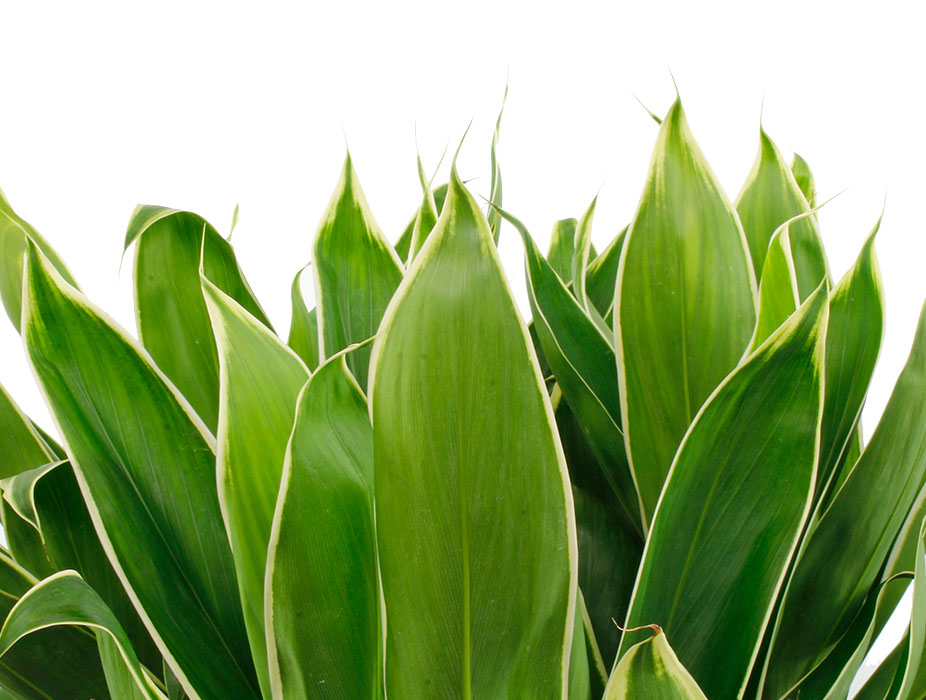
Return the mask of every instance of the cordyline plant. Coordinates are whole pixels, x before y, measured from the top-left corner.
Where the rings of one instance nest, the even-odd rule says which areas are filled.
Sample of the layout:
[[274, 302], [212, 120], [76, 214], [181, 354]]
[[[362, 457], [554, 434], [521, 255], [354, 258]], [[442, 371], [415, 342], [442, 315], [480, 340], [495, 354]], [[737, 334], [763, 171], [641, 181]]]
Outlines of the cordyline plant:
[[[883, 299], [872, 231], [850, 271], [832, 281], [819, 235], [810, 170], [798, 157], [790, 168], [764, 131], [755, 165], [734, 205], [729, 202], [693, 139], [678, 100], [661, 123], [650, 170], [633, 221], [598, 255], [590, 245], [594, 202], [580, 219], [557, 221], [546, 257], [523, 226], [503, 209], [494, 133], [490, 203], [483, 209], [452, 168], [450, 183], [432, 190], [419, 162], [422, 204], [395, 246], [374, 223], [349, 157], [312, 245], [316, 308], [308, 311], [296, 273], [289, 339], [278, 336], [242, 274], [229, 241], [195, 213], [140, 205], [129, 223], [124, 247], [133, 246], [137, 340], [91, 304], [45, 240], [0, 198], [0, 290], [61, 436], [49, 437], [0, 393], [3, 523], [10, 547], [0, 553], [0, 685], [8, 698], [371, 699], [841, 699], [901, 595], [913, 581], [913, 614], [905, 638], [861, 691], [861, 698], [921, 699], [926, 691], [926, 579], [923, 522], [926, 475], [926, 322], [921, 321], [909, 358], [878, 426], [864, 444], [858, 420], [882, 339]], [[532, 322], [521, 320], [495, 246], [504, 220], [523, 238]]]

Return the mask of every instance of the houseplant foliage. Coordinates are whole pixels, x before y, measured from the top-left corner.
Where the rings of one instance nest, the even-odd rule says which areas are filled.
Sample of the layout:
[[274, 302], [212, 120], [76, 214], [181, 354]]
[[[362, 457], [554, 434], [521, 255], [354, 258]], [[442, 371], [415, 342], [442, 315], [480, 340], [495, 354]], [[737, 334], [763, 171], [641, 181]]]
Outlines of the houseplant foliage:
[[[842, 280], [831, 278], [820, 236], [814, 180], [805, 160], [788, 164], [764, 130], [755, 164], [734, 203], [727, 199], [690, 132], [679, 100], [661, 121], [650, 168], [634, 219], [597, 254], [591, 243], [595, 200], [580, 217], [556, 222], [546, 256], [523, 224], [503, 207], [495, 126], [489, 205], [474, 199], [453, 165], [449, 182], [435, 188], [418, 160], [421, 205], [395, 243], [375, 224], [349, 156], [311, 248], [312, 265], [294, 273], [290, 330], [284, 341], [248, 285], [229, 241], [197, 214], [149, 205], [135, 208], [124, 243], [134, 249], [137, 334], [126, 332], [89, 301], [48, 243], [0, 197], [0, 294], [56, 423], [58, 437], [46, 434], [0, 390], [0, 512], [10, 548], [0, 551], [0, 687], [7, 698], [271, 699], [326, 698], [841, 699], [905, 588], [913, 587], [913, 613], [905, 638], [861, 691], [860, 697], [918, 699], [926, 695], [926, 574], [923, 521], [926, 472], [926, 320], [921, 319], [909, 358], [879, 424], [865, 441], [858, 420], [881, 343], [884, 305], [873, 230]], [[495, 246], [505, 231], [522, 239], [531, 318], [526, 324], [517, 309]], [[301, 281], [314, 278], [315, 308], [303, 299]]]

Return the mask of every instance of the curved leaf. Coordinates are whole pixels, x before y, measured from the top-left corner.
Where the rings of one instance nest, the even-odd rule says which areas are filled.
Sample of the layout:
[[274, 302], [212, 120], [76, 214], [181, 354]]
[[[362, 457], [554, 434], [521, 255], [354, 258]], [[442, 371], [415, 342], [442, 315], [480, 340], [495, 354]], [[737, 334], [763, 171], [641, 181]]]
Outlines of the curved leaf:
[[[403, 276], [403, 266], [392, 247], [384, 238], [370, 211], [348, 153], [342, 173], [314, 241], [314, 263], [316, 267], [316, 306], [320, 340], [320, 359], [330, 357], [352, 344], [365, 341], [376, 334], [383, 314]], [[367, 382], [370, 347], [365, 347], [350, 355], [348, 363], [359, 384], [365, 387]]]
[[752, 352], [768, 338], [800, 306], [800, 301], [795, 270], [790, 248], [789, 223], [785, 222], [773, 235], [764, 261], [758, 295], [759, 301], [756, 327], [748, 352]]
[[[566, 467], [534, 351], [509, 289], [487, 223], [454, 169], [447, 201], [436, 226], [392, 302], [374, 346], [370, 403], [374, 434], [377, 535], [387, 622], [386, 691], [390, 697], [565, 697], [576, 604], [576, 539]], [[509, 398], [504, 405], [484, 399], [499, 392]], [[521, 528], [502, 527], [516, 520]], [[494, 362], [481, 361], [488, 352]]]
[[423, 199], [415, 219], [410, 247], [407, 259], [407, 266], [411, 263], [420, 250], [426, 238], [432, 230], [437, 220], [438, 212], [429, 183], [425, 176], [421, 160], [419, 155], [417, 163], [419, 178], [423, 194]]
[[310, 371], [314, 371], [319, 363], [319, 342], [316, 313], [316, 308], [308, 310], [302, 295], [300, 284], [301, 275], [306, 268], [302, 268], [294, 277], [291, 287], [291, 299], [292, 309], [290, 329], [287, 343], [302, 360]]
[[[214, 439], [184, 399], [136, 343], [61, 279], [33, 246], [28, 247], [23, 329], [28, 357], [63, 437], [96, 531], [110, 561], [168, 664], [193, 699], [219, 697], [259, 697], [239, 603], [233, 563], [216, 492]], [[207, 652], [211, 663], [201, 663]]]
[[373, 433], [364, 396], [346, 366], [344, 354], [339, 354], [320, 367], [300, 394], [294, 427], [287, 450], [280, 495], [274, 518], [267, 574], [266, 605], [271, 681], [274, 698], [340, 698], [344, 700], [374, 700], [382, 695], [381, 633], [373, 511]]
[[697, 683], [681, 663], [673, 650], [669, 645], [662, 630], [657, 626], [652, 637], [633, 646], [627, 651], [615, 668], [610, 678], [604, 700], [707, 700]]
[[816, 193], [815, 179], [807, 161], [797, 153], [794, 153], [791, 166], [791, 170], [795, 180], [805, 199], [811, 207], [815, 205]]
[[213, 327], [219, 355], [221, 378], [216, 458], [219, 501], [229, 537], [252, 655], [264, 695], [268, 693], [270, 684], [267, 666], [264, 608], [264, 582], [273, 515], [279, 491], [287, 442], [293, 425], [298, 394], [309, 377], [309, 372], [296, 354], [242, 307], [203, 277], [202, 288]]
[[644, 508], [644, 522], [649, 522], [676, 450], [691, 421], [706, 398], [738, 362], [752, 335], [755, 321], [755, 281], [740, 223], [689, 131], [680, 101], [675, 102], [662, 124], [641, 202], [625, 240], [618, 275], [614, 322], [624, 430], [628, 454]]
[[[417, 209], [416, 213], [408, 223], [394, 246], [395, 251], [400, 260], [407, 260], [411, 246], [411, 240], [414, 232], [414, 228], [418, 215]], [[433, 190], [433, 195], [436, 208], [439, 215], [446, 197], [448, 184], [444, 183]]]
[[[626, 627], [657, 624], [671, 636], [678, 656], [710, 698], [740, 698], [811, 504], [819, 444], [824, 343], [827, 314], [827, 293], [823, 284], [801, 308], [721, 384], [699, 412], [681, 444], [660, 499], [641, 563]], [[621, 648], [626, 651], [633, 637], [625, 633]], [[775, 509], [766, 506], [774, 498]]]
[[587, 278], [586, 282], [588, 298], [602, 316], [607, 317], [613, 308], [616, 288], [616, 281], [620, 258], [628, 227], [624, 227], [610, 244], [587, 266]]
[[572, 279], [572, 263], [575, 252], [575, 238], [577, 222], [574, 217], [555, 221], [551, 235], [550, 243], [546, 258], [550, 265], [563, 282], [567, 285]]

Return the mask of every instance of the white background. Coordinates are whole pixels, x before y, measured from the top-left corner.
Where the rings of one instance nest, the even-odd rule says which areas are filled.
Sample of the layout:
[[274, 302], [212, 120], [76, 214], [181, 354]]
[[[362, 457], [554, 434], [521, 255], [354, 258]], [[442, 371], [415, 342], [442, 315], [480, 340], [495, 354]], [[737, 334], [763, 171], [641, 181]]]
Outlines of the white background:
[[[289, 324], [289, 280], [309, 258], [310, 241], [338, 176], [347, 140], [369, 202], [383, 230], [394, 239], [414, 212], [421, 196], [415, 170], [415, 124], [426, 169], [434, 168], [447, 142], [453, 149], [470, 119], [474, 121], [458, 165], [477, 193], [487, 193], [491, 132], [509, 72], [510, 92], [499, 145], [506, 207], [524, 221], [544, 246], [554, 219], [579, 215], [601, 186], [593, 239], [601, 249], [631, 217], [641, 189], [657, 128], [633, 97], [662, 114], [675, 96], [670, 70], [678, 83], [692, 129], [732, 200], [755, 158], [762, 98], [765, 128], [787, 154], [799, 151], [814, 168], [821, 199], [850, 188], [819, 214], [834, 277], [846, 271], [888, 197], [878, 248], [887, 300], [886, 337], [863, 420], [870, 435], [905, 358], [926, 289], [923, 206], [925, 181], [923, 12], [917, 3], [576, 3], [496, 3], [471, 0], [457, 3], [81, 3], [3, 2], [0, 41], [0, 184], [19, 214], [35, 225], [62, 255], [90, 298], [132, 329], [131, 264], [118, 271], [125, 226], [136, 202], [196, 210], [226, 232], [236, 202], [242, 209], [234, 241], [244, 271], [281, 334]], [[13, 328], [0, 329], [0, 380], [28, 412], [49, 427]], [[524, 300], [521, 250], [510, 227], [503, 235], [502, 252], [516, 293]]]

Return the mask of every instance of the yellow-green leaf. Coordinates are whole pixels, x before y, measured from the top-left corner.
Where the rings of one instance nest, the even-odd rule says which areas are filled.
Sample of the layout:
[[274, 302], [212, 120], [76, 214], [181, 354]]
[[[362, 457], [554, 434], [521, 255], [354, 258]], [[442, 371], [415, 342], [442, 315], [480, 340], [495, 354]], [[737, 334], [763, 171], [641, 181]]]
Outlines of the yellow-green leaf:
[[707, 700], [697, 683], [679, 660], [660, 628], [656, 626], [652, 637], [629, 648], [615, 668], [609, 680], [604, 700]]

